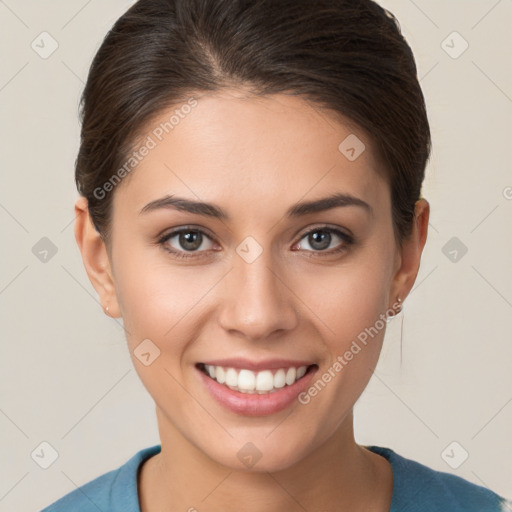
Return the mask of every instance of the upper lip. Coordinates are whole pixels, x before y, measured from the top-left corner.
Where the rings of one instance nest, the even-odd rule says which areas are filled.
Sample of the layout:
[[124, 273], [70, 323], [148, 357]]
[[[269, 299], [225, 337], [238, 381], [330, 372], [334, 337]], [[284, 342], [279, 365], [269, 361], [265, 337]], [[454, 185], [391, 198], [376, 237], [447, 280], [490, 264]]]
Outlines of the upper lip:
[[219, 359], [204, 361], [202, 361], [203, 365], [227, 367], [238, 369], [246, 369], [254, 371], [259, 371], [267, 369], [276, 369], [294, 367], [298, 368], [302, 366], [309, 366], [316, 363], [310, 361], [285, 359], [276, 359], [257, 361], [250, 360], [243, 358], [231, 358], [227, 359]]

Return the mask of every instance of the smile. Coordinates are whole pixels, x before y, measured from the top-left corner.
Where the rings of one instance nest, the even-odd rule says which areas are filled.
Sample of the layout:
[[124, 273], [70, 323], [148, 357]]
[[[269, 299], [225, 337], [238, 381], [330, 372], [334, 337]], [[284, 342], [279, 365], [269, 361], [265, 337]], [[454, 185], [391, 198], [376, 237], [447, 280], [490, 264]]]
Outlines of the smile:
[[279, 361], [268, 363], [252, 364], [248, 361], [230, 360], [205, 363], [199, 363], [195, 365], [199, 376], [206, 391], [218, 404], [236, 414], [247, 416], [261, 416], [274, 414], [287, 408], [297, 401], [297, 396], [310, 386], [313, 376], [319, 368], [317, 364], [304, 364], [304, 362], [295, 362]]
[[254, 394], [260, 394], [273, 393], [286, 386], [291, 386], [305, 375], [309, 368], [315, 365], [274, 369], [268, 369], [256, 372], [248, 369], [238, 369], [230, 367], [226, 367], [202, 364], [202, 370], [211, 378], [233, 390], [243, 393]]

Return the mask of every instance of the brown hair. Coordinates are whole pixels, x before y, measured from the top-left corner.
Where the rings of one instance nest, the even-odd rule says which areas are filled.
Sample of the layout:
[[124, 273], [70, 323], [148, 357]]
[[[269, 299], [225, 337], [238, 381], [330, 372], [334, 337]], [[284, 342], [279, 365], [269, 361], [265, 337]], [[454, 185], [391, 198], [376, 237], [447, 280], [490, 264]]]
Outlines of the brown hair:
[[247, 87], [256, 95], [279, 93], [299, 95], [319, 106], [352, 121], [366, 133], [383, 164], [384, 174], [391, 188], [392, 216], [396, 242], [400, 243], [411, 233], [415, 203], [419, 198], [431, 144], [429, 124], [412, 51], [401, 34], [399, 23], [390, 12], [370, 0], [139, 0], [117, 21], [105, 37], [92, 63], [80, 104], [81, 141], [76, 163], [75, 180], [79, 193], [87, 198], [93, 223], [108, 245], [113, 192], [97, 192], [126, 161], [143, 126], [166, 108], [188, 100], [189, 96], [239, 86]]

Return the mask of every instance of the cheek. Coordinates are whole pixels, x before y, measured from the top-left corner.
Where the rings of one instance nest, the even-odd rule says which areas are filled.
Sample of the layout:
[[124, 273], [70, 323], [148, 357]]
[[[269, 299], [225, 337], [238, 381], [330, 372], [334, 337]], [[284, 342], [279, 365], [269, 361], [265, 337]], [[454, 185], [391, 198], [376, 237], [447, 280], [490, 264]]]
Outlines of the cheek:
[[323, 398], [319, 401], [327, 404], [336, 412], [329, 421], [333, 429], [341, 419], [341, 415], [353, 405], [366, 386], [377, 363], [386, 329], [385, 313], [388, 308], [388, 297], [391, 272], [391, 250], [386, 250], [385, 245], [379, 247], [375, 244], [355, 257], [347, 260], [336, 268], [324, 269], [302, 281], [301, 298], [314, 314], [309, 313], [309, 317], [314, 319], [318, 336], [324, 343], [323, 367], [315, 378], [322, 381], [312, 391], [313, 395], [326, 386], [327, 390], [319, 392]]
[[190, 322], [199, 298], [206, 292], [203, 285], [195, 282], [190, 273], [179, 271], [161, 263], [151, 264], [132, 256], [121, 263], [122, 270], [117, 273], [118, 287], [127, 341], [132, 362], [143, 384], [157, 404], [164, 404], [172, 395], [174, 407], [187, 402], [178, 382], [181, 382], [181, 362], [188, 343], [196, 337], [194, 322]]
[[[201, 323], [199, 319], [208, 303], [208, 292], [213, 289], [221, 276], [218, 271], [209, 271], [204, 268], [179, 266], [166, 260], [161, 254], [156, 256], [148, 251], [133, 252], [119, 262], [116, 274], [116, 286], [119, 296], [127, 340], [132, 357], [134, 352], [143, 340], [149, 339], [159, 348], [160, 354], [154, 365], [165, 367], [174, 373], [178, 372], [189, 343], [200, 336]], [[134, 359], [135, 366], [140, 367], [139, 363]]]
[[323, 326], [322, 331], [326, 333], [326, 338], [342, 341], [356, 337], [364, 328], [374, 324], [381, 314], [388, 309], [389, 269], [388, 262], [384, 259], [376, 259], [368, 258], [360, 261], [353, 260], [340, 266], [309, 273], [308, 277], [302, 280], [299, 294], [306, 307], [316, 315], [320, 321], [318, 325]]
[[157, 259], [146, 251], [137, 252], [133, 250], [116, 261], [116, 286], [124, 323], [130, 343], [134, 343], [140, 338], [153, 338], [163, 340], [171, 335], [184, 317], [204, 291], [193, 278], [191, 272], [177, 270], [170, 265], [163, 264], [161, 257]]
[[[323, 341], [323, 364], [317, 373], [313, 383], [304, 396], [304, 403], [311, 403], [312, 407], [327, 408], [332, 412], [323, 424], [327, 431], [336, 429], [346, 413], [355, 403], [367, 385], [378, 361], [386, 329], [385, 313], [387, 309], [387, 288], [389, 272], [384, 261], [374, 260], [340, 267], [336, 273], [332, 271], [322, 279], [308, 278], [308, 284], [316, 283], [315, 287], [309, 287], [310, 291], [305, 301], [315, 314], [310, 316], [315, 323], [319, 339]], [[305, 286], [302, 293], [306, 293]]]

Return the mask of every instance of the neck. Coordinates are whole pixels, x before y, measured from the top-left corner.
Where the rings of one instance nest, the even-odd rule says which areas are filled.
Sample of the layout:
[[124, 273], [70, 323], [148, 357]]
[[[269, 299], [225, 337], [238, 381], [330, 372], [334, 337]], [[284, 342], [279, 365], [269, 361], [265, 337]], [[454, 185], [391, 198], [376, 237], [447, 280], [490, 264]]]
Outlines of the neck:
[[353, 415], [351, 410], [334, 434], [321, 445], [294, 465], [280, 471], [243, 471], [224, 466], [211, 459], [183, 436], [170, 424], [161, 411], [157, 409], [161, 443], [161, 452], [147, 460], [139, 473], [139, 496], [142, 512], [151, 512], [158, 510], [178, 511], [200, 509], [205, 506], [210, 510], [238, 510], [243, 495], [243, 510], [247, 512], [294, 510], [350, 511], [361, 510], [388, 511], [391, 500], [392, 484], [391, 468], [384, 458], [356, 444], [353, 433]]

